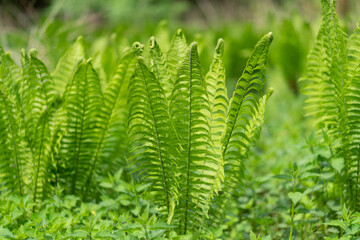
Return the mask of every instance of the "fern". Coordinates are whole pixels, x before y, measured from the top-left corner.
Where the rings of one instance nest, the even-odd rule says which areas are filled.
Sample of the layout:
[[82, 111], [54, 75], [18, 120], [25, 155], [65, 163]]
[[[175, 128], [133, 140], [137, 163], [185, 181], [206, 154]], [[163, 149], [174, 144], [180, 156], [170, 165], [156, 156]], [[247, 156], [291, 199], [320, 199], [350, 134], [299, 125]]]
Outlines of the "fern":
[[329, 138], [331, 143], [332, 154], [334, 158], [343, 158], [345, 163], [341, 180], [338, 184], [345, 190], [344, 194], [347, 202], [353, 209], [358, 210], [360, 206], [359, 177], [360, 169], [359, 160], [359, 149], [358, 130], [360, 126], [358, 121], [359, 111], [358, 112], [359, 101], [358, 96], [360, 92], [357, 81], [359, 73], [359, 62], [360, 58], [359, 51], [360, 42], [359, 33], [359, 25], [348, 41], [345, 33], [340, 28], [335, 8], [335, 1], [331, 0], [322, 0], [323, 12], [323, 21], [314, 45], [308, 57], [307, 70], [304, 77], [301, 80], [303, 84], [302, 91], [308, 96], [305, 109], [309, 115], [314, 116], [319, 129], [324, 131]]
[[[243, 162], [250, 147], [255, 141], [259, 135], [263, 119], [266, 102], [273, 90], [264, 95], [263, 90], [267, 53], [273, 36], [269, 34], [262, 38], [256, 46], [243, 75], [240, 79], [229, 106], [225, 85], [225, 71], [222, 58], [224, 42], [221, 38], [218, 42], [210, 69], [204, 79], [197, 51], [197, 43], [192, 43], [183, 57], [179, 66], [171, 65], [164, 57], [154, 38], [150, 39], [151, 73], [146, 66], [142, 57], [138, 57], [138, 62], [136, 70], [130, 82], [129, 93], [129, 133], [133, 148], [132, 164], [135, 164], [142, 180], [152, 184], [150, 199], [158, 203], [160, 208], [164, 210], [167, 219], [177, 226], [177, 231], [182, 234], [195, 233], [202, 233], [210, 214], [212, 221], [220, 220], [226, 200], [242, 178]], [[166, 89], [166, 81], [171, 81], [171, 71], [177, 67], [177, 75], [170, 95]]]

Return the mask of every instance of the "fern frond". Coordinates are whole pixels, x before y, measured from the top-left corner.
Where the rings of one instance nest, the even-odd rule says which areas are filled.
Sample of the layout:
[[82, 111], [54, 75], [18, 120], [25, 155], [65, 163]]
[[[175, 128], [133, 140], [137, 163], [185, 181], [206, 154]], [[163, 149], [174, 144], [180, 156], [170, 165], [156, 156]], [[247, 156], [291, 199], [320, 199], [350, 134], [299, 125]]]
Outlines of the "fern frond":
[[219, 39], [216, 46], [215, 51], [211, 65], [208, 73], [206, 74], [205, 79], [207, 86], [207, 88], [210, 106], [210, 113], [211, 113], [209, 122], [211, 130], [211, 136], [214, 143], [214, 148], [216, 152], [217, 158], [220, 159], [219, 165], [217, 169], [217, 175], [215, 178], [215, 194], [219, 190], [224, 179], [224, 164], [221, 157], [221, 138], [223, 133], [225, 129], [226, 118], [229, 103], [225, 81], [226, 78], [224, 65], [223, 61], [224, 43], [224, 39]]
[[19, 124], [21, 121], [21, 117], [16, 106], [15, 99], [12, 87], [14, 82], [19, 75], [17, 71], [13, 71], [14, 65], [8, 63], [12, 60], [8, 54], [4, 54], [0, 51], [0, 80], [1, 78], [0, 87], [0, 178], [3, 185], [11, 191], [23, 195], [24, 193], [24, 183], [23, 179], [25, 162], [27, 158], [25, 154], [25, 144], [22, 138]]
[[253, 143], [258, 129], [262, 119], [264, 108], [264, 103], [268, 97], [263, 95], [263, 86], [265, 82], [265, 73], [267, 56], [268, 50], [273, 38], [271, 32], [262, 38], [257, 44], [249, 59], [242, 75], [238, 81], [236, 88], [230, 101], [230, 105], [226, 120], [226, 128], [222, 140], [221, 156], [224, 163], [224, 167], [225, 179], [223, 184], [222, 191], [218, 196], [215, 196], [215, 200], [211, 210], [215, 222], [219, 220], [223, 215], [226, 204], [226, 199], [229, 199], [234, 188], [240, 184], [243, 178], [244, 159], [246, 158], [249, 148]]
[[212, 139], [216, 146], [220, 145], [221, 138], [223, 133], [225, 129], [225, 121], [229, 103], [225, 81], [226, 78], [224, 65], [223, 61], [224, 43], [224, 39], [219, 39], [216, 47], [215, 52], [209, 72], [205, 75], [205, 80], [207, 84], [207, 89], [208, 93], [211, 112], [210, 124], [212, 135]]
[[257, 109], [256, 108], [255, 113], [251, 119], [248, 126], [246, 128], [246, 134], [248, 137], [250, 141], [249, 140], [249, 145], [255, 145], [255, 144], [260, 137], [262, 126], [264, 122], [265, 110], [268, 99], [270, 98], [273, 93], [273, 89], [271, 88], [269, 89], [268, 89], [267, 93], [260, 98]]
[[150, 55], [151, 57], [150, 62], [151, 66], [151, 70], [155, 75], [164, 89], [172, 89], [173, 87], [170, 82], [171, 74], [169, 71], [165, 57], [158, 44], [154, 37], [151, 37], [150, 42]]
[[340, 134], [344, 136], [345, 130], [341, 127], [346, 125], [346, 120], [345, 97], [344, 92], [346, 87], [349, 82], [346, 60], [346, 37], [339, 25], [337, 15], [335, 9], [335, 1], [331, 0], [322, 0], [323, 12], [323, 17], [322, 24], [313, 48], [308, 58], [307, 70], [303, 79], [305, 83], [303, 90], [304, 94], [309, 96], [306, 101], [306, 105], [305, 109], [309, 115], [315, 116], [319, 123], [325, 128], [329, 135], [335, 138], [340, 138]]
[[347, 53], [348, 65], [350, 76], [355, 72], [359, 64], [360, 58], [360, 19], [359, 22], [358, 21], [357, 26], [352, 34], [349, 39], [347, 49]]
[[92, 158], [91, 163], [87, 177], [84, 193], [86, 197], [93, 177], [96, 171], [99, 172], [107, 173], [119, 168], [124, 161], [122, 157], [126, 151], [127, 147], [127, 130], [128, 108], [127, 104], [129, 80], [134, 72], [136, 60], [134, 52], [130, 51], [124, 55], [103, 95], [103, 99], [104, 103], [101, 107], [100, 117], [98, 122], [99, 128], [99, 138], [95, 152]]
[[21, 75], [21, 70], [11, 57], [9, 53], [4, 53], [1, 48], [0, 51], [3, 53], [0, 53], [1, 58], [0, 62], [1, 64], [2, 78], [3, 84], [2, 82], [2, 87], [3, 91], [11, 92], [13, 96], [16, 96], [16, 101], [20, 101], [19, 89], [20, 85]]
[[76, 64], [79, 58], [84, 58], [85, 56], [84, 46], [82, 37], [78, 37], [78, 38], [74, 44], [68, 49], [60, 59], [57, 64], [56, 68], [52, 74], [54, 81], [56, 85], [56, 88], [62, 95], [64, 92], [68, 82], [72, 80], [73, 75], [76, 70]]
[[208, 119], [210, 115], [210, 106], [206, 87], [206, 83], [203, 77], [198, 55], [196, 43], [192, 43], [179, 69], [177, 79], [171, 97], [170, 109], [173, 122], [180, 140], [182, 158], [179, 164], [181, 174], [184, 179], [180, 185], [183, 194], [178, 211], [180, 221], [179, 227], [183, 233], [196, 229], [203, 224], [203, 218], [207, 215], [209, 198], [213, 195], [215, 178], [219, 164], [218, 160], [215, 157], [215, 152], [213, 143], [211, 139], [211, 131]]
[[31, 190], [33, 199], [35, 202], [46, 197], [51, 188], [50, 183], [50, 178], [49, 169], [51, 165], [51, 119], [56, 107], [55, 103], [57, 98], [57, 94], [54, 88], [54, 83], [46, 67], [36, 56], [36, 50], [30, 50], [30, 58], [28, 58], [24, 51], [22, 52], [23, 76], [21, 97], [24, 116], [25, 131], [32, 156]]
[[177, 73], [181, 63], [181, 61], [185, 56], [187, 48], [187, 44], [185, 36], [180, 28], [177, 31], [172, 38], [169, 49], [166, 55], [166, 60], [167, 68], [169, 72], [170, 75], [168, 83], [165, 84], [164, 88], [167, 98], [169, 98], [175, 83], [177, 77]]
[[22, 51], [22, 77], [21, 94], [20, 94], [22, 103], [21, 104], [24, 115], [24, 120], [26, 135], [28, 139], [30, 146], [34, 140], [34, 136], [36, 132], [35, 126], [36, 127], [45, 107], [50, 107], [57, 97], [57, 94], [55, 90], [53, 80], [46, 67], [36, 56], [36, 51], [31, 49], [30, 54], [30, 58], [26, 55], [25, 51]]
[[347, 51], [349, 75], [350, 81], [349, 85], [346, 89], [346, 99], [347, 121], [347, 133], [349, 137], [345, 146], [348, 159], [348, 176], [350, 180], [348, 186], [349, 206], [356, 210], [360, 210], [360, 137], [359, 133], [360, 125], [360, 85], [360, 22], [351, 37], [350, 37]]
[[166, 208], [161, 210], [166, 212], [169, 223], [174, 213], [175, 204], [178, 200], [178, 191], [177, 182], [178, 172], [174, 157], [176, 154], [176, 140], [169, 113], [168, 106], [164, 91], [155, 75], [149, 71], [141, 57], [137, 57], [137, 63], [135, 72], [131, 79], [129, 87], [129, 136], [134, 146], [139, 146], [134, 148], [134, 161], [142, 177], [142, 181], [152, 183], [151, 190], [151, 199], [156, 203]]
[[102, 95], [98, 76], [93, 68], [90, 60], [80, 63], [74, 75], [69, 87], [68, 95], [63, 105], [64, 110], [66, 113], [66, 121], [65, 125], [66, 132], [62, 139], [59, 154], [60, 161], [64, 168], [59, 174], [61, 179], [65, 180], [66, 188], [71, 194], [80, 194], [87, 180], [87, 175], [96, 146], [98, 138], [98, 132], [99, 128], [98, 124], [99, 114], [101, 110], [101, 105], [103, 105]]
[[323, 130], [330, 138], [333, 150], [333, 157], [343, 157], [345, 161], [344, 173], [341, 184], [345, 189], [344, 194], [349, 206], [359, 206], [354, 196], [359, 195], [359, 187], [355, 183], [359, 182], [357, 172], [360, 167], [358, 162], [359, 152], [359, 145], [357, 139], [359, 123], [357, 119], [359, 103], [358, 94], [360, 93], [357, 81], [357, 69], [359, 57], [359, 41], [358, 30], [356, 30], [348, 42], [345, 34], [340, 28], [335, 8], [335, 1], [331, 0], [322, 0], [323, 12], [323, 21], [314, 46], [308, 58], [306, 73], [302, 80], [304, 84], [303, 89], [304, 94], [308, 95], [306, 102], [306, 109], [308, 114], [314, 116], [318, 124], [319, 129]]

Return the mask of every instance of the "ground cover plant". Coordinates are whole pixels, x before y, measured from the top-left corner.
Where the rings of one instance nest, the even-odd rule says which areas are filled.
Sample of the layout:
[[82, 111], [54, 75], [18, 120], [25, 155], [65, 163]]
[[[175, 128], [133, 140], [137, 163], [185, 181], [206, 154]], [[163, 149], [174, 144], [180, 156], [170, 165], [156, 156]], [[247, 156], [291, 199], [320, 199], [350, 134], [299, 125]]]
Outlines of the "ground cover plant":
[[[0, 239], [288, 239], [358, 239], [360, 232], [359, 200], [358, 89], [360, 58], [359, 26], [356, 1], [334, 0], [288, 2], [268, 1], [261, 1], [239, 2], [183, 1], [169, 8], [167, 1], [111, 1], [106, 6], [99, 2], [78, 1], [77, 6], [54, 0], [45, 10], [39, 25], [23, 29], [0, 27], [0, 118]], [[254, 21], [227, 22], [236, 10], [255, 16]], [[138, 9], [137, 13], [153, 19], [132, 21], [124, 9]], [[16, 2], [5, 2], [4, 6], [10, 6], [8, 13], [0, 7], [0, 18], [8, 21]], [[207, 20], [197, 25], [196, 8]], [[35, 14], [30, 3], [27, 12]], [[276, 8], [276, 15], [265, 11]], [[225, 10], [223, 19], [216, 15]], [[117, 16], [115, 9], [121, 5], [121, 10]], [[287, 10], [300, 7], [299, 12]], [[84, 7], [88, 13], [80, 14]]]

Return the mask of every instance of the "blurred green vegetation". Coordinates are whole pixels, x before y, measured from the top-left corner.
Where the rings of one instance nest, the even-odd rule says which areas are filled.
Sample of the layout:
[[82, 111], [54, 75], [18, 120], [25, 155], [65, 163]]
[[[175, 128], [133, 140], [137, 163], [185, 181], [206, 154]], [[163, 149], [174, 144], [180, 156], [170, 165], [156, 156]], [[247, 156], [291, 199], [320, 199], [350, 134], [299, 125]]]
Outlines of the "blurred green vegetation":
[[[275, 175], [292, 173], [299, 166], [306, 166], [311, 160], [327, 154], [323, 148], [319, 147], [323, 154], [316, 155], [311, 150], [313, 122], [303, 116], [303, 98], [299, 93], [298, 79], [302, 76], [307, 55], [321, 23], [321, 10], [320, 1], [302, 0], [297, 1], [281, 0], [225, 0], [221, 1], [201, 0], [180, 1], [176, 0], [110, 0], [104, 1], [90, 0], [4, 1], [0, 2], [0, 45], [19, 62], [21, 48], [38, 50], [38, 57], [44, 61], [52, 72], [61, 56], [74, 43], [78, 36], [83, 36], [85, 45], [86, 57], [93, 57], [94, 65], [101, 78], [108, 79], [116, 66], [124, 48], [136, 41], [147, 43], [150, 36], [154, 35], [162, 47], [176, 30], [182, 27], [189, 42], [198, 41], [200, 58], [205, 73], [208, 70], [217, 39], [221, 37], [225, 40], [224, 60], [227, 71], [226, 76], [229, 95], [231, 94], [236, 82], [243, 70], [253, 47], [263, 34], [273, 31], [274, 41], [270, 49], [267, 76], [267, 85], [276, 89], [267, 106], [265, 122], [260, 140], [246, 165], [246, 189], [239, 192], [233, 199], [228, 221], [224, 226], [224, 238], [233, 239], [249, 239], [250, 230], [256, 233], [272, 234], [273, 239], [287, 239], [289, 228], [289, 207], [291, 203], [287, 195], [292, 184], [273, 177]], [[360, 0], [338, 0], [338, 12], [341, 16], [341, 25], [348, 34], [353, 30], [358, 19], [360, 10]], [[312, 217], [308, 216], [298, 220], [299, 228], [305, 228], [313, 235], [309, 236], [299, 236], [295, 239], [320, 239], [324, 232], [322, 223], [326, 220], [321, 209], [315, 209]], [[306, 179], [300, 183], [304, 187], [310, 184]], [[86, 205], [84, 212], [88, 215], [90, 211]], [[52, 199], [51, 208], [55, 204]]]

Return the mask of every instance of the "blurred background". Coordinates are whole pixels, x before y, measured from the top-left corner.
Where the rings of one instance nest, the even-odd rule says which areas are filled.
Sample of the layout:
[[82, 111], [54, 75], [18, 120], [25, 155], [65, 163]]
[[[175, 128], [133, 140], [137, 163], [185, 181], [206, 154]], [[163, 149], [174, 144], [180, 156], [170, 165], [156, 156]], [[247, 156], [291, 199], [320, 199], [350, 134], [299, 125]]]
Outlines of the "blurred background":
[[[267, 77], [267, 87], [273, 87], [275, 91], [267, 106], [265, 122], [260, 140], [247, 163], [247, 190], [235, 198], [233, 215], [227, 225], [236, 224], [232, 229], [231, 234], [250, 228], [256, 231], [265, 231], [282, 232], [282, 229], [271, 229], [275, 226], [286, 229], [287, 225], [275, 224], [287, 215], [286, 209], [280, 209], [288, 204], [286, 197], [279, 197], [279, 189], [272, 187], [278, 182], [269, 181], [272, 176], [291, 169], [295, 162], [299, 163], [309, 155], [307, 143], [312, 133], [313, 123], [303, 115], [303, 97], [299, 92], [299, 81], [305, 67], [306, 58], [321, 23], [321, 0], [315, 0], [156, 0], [0, 0], [0, 45], [19, 62], [21, 48], [29, 49], [36, 48], [39, 56], [47, 65], [51, 73], [62, 55], [76, 40], [79, 36], [83, 36], [87, 57], [93, 58], [94, 66], [101, 78], [109, 79], [124, 48], [130, 46], [135, 41], [141, 41], [145, 46], [144, 55], [151, 35], [156, 37], [163, 51], [167, 49], [169, 40], [178, 28], [182, 28], [189, 43], [196, 40], [199, 44], [199, 53], [204, 72], [208, 70], [217, 40], [221, 36], [225, 41], [225, 49], [224, 58], [228, 91], [230, 96], [237, 80], [240, 76], [256, 42], [266, 33], [273, 32], [274, 40], [269, 53]], [[338, 0], [337, 9], [341, 25], [345, 32], [350, 34], [359, 22], [360, 0]]]

